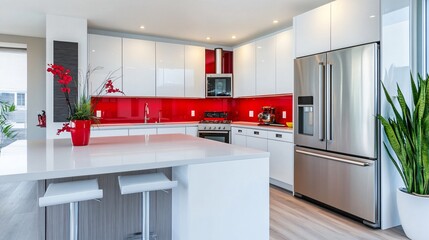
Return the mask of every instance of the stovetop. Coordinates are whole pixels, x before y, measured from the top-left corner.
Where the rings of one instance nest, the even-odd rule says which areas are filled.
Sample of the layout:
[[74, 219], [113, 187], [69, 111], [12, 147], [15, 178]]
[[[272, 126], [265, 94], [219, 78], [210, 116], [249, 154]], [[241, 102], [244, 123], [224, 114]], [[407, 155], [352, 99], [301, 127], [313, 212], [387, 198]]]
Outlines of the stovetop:
[[217, 119], [213, 120], [209, 119], [205, 119], [203, 120], [202, 120], [198, 123], [203, 124], [231, 124], [232, 121], [230, 120], [224, 120], [226, 119], [222, 120]]

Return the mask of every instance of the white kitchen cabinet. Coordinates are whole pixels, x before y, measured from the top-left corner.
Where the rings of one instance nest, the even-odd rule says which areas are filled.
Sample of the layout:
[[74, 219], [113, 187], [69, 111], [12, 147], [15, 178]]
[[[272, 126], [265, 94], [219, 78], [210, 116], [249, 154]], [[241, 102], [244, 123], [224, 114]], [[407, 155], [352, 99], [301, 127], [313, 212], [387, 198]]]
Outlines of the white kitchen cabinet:
[[246, 139], [246, 146], [250, 148], [258, 149], [264, 151], [268, 151], [268, 142], [266, 138], [254, 137], [247, 136]]
[[[123, 38], [91, 34], [88, 34], [88, 51], [89, 65], [91, 69], [100, 68], [92, 73], [88, 85], [90, 95], [98, 95], [103, 87], [102, 85], [110, 73], [112, 78], [114, 86], [118, 88], [122, 89], [122, 43], [122, 39]], [[104, 93], [103, 91], [100, 92]]]
[[[293, 183], [294, 165], [294, 144], [290, 142], [287, 142], [279, 140], [274, 140], [268, 139], [268, 150], [270, 153], [270, 178], [275, 180], [274, 184], [279, 184], [283, 187], [287, 188], [288, 190], [292, 190]], [[286, 183], [288, 185], [282, 185]]]
[[294, 29], [290, 29], [276, 35], [276, 59], [275, 63], [276, 69], [276, 81], [275, 83], [276, 87], [275, 94], [288, 94], [293, 93], [294, 89], [294, 41]]
[[231, 128], [232, 136], [232, 144], [241, 146], [246, 147], [246, 130], [248, 129], [242, 128], [233, 127]]
[[157, 128], [144, 128], [140, 129], [129, 129], [129, 134], [130, 136], [137, 135], [156, 135], [157, 133]]
[[160, 134], [186, 134], [186, 128], [184, 127], [160, 127], [157, 129], [157, 133]]
[[123, 38], [123, 90], [127, 96], [155, 96], [155, 42], [136, 39], [131, 39]]
[[373, 42], [380, 41], [380, 0], [336, 0], [331, 3], [331, 48], [332, 50]]
[[234, 56], [233, 60], [234, 72], [234, 97], [251, 96], [255, 95], [256, 91], [256, 73], [255, 69], [256, 65], [255, 58], [255, 44], [254, 42], [239, 47], [234, 49], [233, 52]]
[[[329, 51], [331, 46], [330, 40], [331, 36], [331, 24], [330, 20], [331, 12], [331, 4], [327, 4], [302, 14], [295, 17], [293, 21], [295, 38], [295, 56], [300, 57], [314, 54], [322, 52]], [[349, 14], [346, 11], [345, 14]], [[351, 28], [350, 31], [354, 31]]]
[[111, 129], [105, 130], [105, 129], [103, 130], [91, 130], [91, 135], [90, 133], [91, 138], [94, 137], [102, 137], [119, 136], [129, 136], [128, 129]]
[[275, 94], [276, 90], [276, 36], [271, 36], [260, 40], [256, 42], [256, 95], [264, 95]]
[[156, 42], [156, 95], [163, 97], [184, 97], [185, 87], [184, 74], [185, 76], [184, 69], [185, 49], [184, 45], [176, 44]]
[[193, 136], [198, 137], [198, 127], [186, 127], [186, 129], [185, 130], [187, 135], [189, 135]]
[[205, 48], [203, 47], [186, 45], [185, 48], [185, 97], [201, 98], [205, 98]]

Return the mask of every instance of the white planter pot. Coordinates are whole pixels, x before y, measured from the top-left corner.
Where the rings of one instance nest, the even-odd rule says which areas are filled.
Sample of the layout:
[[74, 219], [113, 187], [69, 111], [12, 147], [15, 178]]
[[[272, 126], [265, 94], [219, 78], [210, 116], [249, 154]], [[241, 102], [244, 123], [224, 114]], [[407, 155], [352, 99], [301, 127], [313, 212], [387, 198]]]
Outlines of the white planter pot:
[[405, 233], [410, 239], [415, 240], [428, 240], [429, 214], [429, 197], [422, 197], [407, 193], [398, 189], [397, 192], [397, 203], [400, 220]]

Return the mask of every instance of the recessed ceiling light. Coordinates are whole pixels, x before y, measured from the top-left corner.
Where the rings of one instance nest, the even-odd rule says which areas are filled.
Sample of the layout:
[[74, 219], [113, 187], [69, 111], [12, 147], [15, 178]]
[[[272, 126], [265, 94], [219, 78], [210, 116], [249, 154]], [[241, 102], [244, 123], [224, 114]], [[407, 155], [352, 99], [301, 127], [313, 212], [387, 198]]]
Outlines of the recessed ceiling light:
[[263, 48], [261, 46], [257, 46], [258, 50], [259, 49]]
[[276, 24], [280, 21], [277, 20], [273, 20], [273, 24]]
[[91, 52], [95, 52], [94, 48], [92, 51], [91, 49]]
[[211, 38], [210, 37], [206, 37], [206, 40], [211, 40]]
[[140, 29], [144, 29], [145, 28], [142, 24], [140, 27]]
[[236, 36], [234, 35], [233, 34], [232, 39], [236, 39]]
[[376, 16], [375, 15], [371, 15], [371, 16], [368, 17], [370, 18], [375, 18]]

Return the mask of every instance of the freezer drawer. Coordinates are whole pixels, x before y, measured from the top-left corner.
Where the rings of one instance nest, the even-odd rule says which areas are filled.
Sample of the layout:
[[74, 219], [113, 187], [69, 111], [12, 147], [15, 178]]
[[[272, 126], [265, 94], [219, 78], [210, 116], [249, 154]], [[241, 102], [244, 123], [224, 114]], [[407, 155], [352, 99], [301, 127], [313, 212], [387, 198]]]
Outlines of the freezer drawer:
[[376, 165], [377, 161], [363, 159], [336, 154], [328, 153], [324, 151], [312, 150], [300, 147], [295, 147], [294, 168], [294, 187], [295, 193], [308, 197], [331, 206], [338, 209], [349, 213], [372, 223], [376, 223], [378, 219], [377, 214], [377, 190]]

